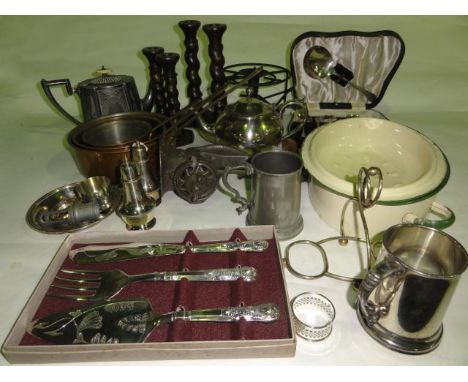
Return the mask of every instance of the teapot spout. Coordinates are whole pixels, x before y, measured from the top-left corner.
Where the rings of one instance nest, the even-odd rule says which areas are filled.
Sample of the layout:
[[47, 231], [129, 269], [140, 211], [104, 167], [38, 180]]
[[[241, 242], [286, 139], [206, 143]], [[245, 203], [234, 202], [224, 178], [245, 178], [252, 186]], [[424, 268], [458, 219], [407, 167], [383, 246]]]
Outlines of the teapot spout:
[[154, 94], [153, 90], [149, 87], [145, 95], [141, 101], [142, 109], [144, 111], [149, 112], [153, 109], [154, 103]]
[[203, 119], [199, 112], [195, 112], [196, 118], [197, 121], [200, 128], [204, 131], [210, 134], [214, 134], [215, 132], [215, 123], [209, 123]]

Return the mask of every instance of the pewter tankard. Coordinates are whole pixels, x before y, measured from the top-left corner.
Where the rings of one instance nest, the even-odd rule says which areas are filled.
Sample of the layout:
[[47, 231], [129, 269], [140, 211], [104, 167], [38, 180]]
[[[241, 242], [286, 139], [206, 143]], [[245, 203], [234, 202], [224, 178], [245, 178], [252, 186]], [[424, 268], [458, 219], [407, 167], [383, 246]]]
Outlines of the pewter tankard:
[[[249, 208], [246, 220], [248, 225], [274, 225], [277, 231], [277, 235], [280, 240], [287, 240], [299, 234], [303, 227], [303, 221], [300, 211], [302, 168], [302, 160], [298, 155], [285, 151], [264, 151], [253, 156], [251, 164], [247, 163], [234, 167], [226, 167], [222, 180], [224, 185], [233, 195], [233, 201], [242, 204], [237, 209], [239, 214]], [[230, 173], [236, 171], [243, 171], [252, 176], [250, 190], [250, 195], [248, 199], [240, 196], [239, 192], [230, 185], [227, 178]]]
[[439, 230], [418, 225], [403, 224], [390, 227], [383, 235], [382, 247], [375, 266], [367, 274], [359, 289], [357, 312], [360, 323], [369, 335], [388, 348], [404, 353], [413, 354], [427, 353], [435, 349], [441, 341], [443, 330], [442, 321], [460, 278], [468, 264], [468, 255], [462, 245], [449, 235]]

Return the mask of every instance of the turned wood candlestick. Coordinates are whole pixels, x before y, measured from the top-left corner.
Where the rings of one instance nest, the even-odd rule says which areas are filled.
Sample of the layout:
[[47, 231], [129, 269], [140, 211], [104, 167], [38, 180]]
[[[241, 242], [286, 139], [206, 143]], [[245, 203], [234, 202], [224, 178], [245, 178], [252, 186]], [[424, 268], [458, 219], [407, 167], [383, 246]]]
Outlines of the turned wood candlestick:
[[164, 48], [160, 47], [144, 47], [142, 52], [148, 61], [149, 65], [149, 77], [150, 79], [147, 91], [141, 108], [145, 111], [152, 111], [154, 106], [156, 112], [161, 113], [165, 107], [164, 91], [161, 67], [157, 64], [157, 56], [164, 52]]
[[161, 65], [163, 74], [166, 106], [165, 115], [171, 116], [176, 112], [180, 110], [180, 103], [178, 98], [179, 94], [177, 87], [177, 80], [176, 65], [179, 59], [179, 54], [175, 53], [163, 53], [157, 56], [157, 62]]
[[[223, 69], [225, 62], [223, 52], [222, 37], [227, 28], [226, 24], [206, 24], [202, 27], [209, 39], [208, 51], [211, 61], [209, 69], [212, 80], [210, 87], [211, 93], [215, 93], [220, 88], [225, 85], [225, 77]], [[227, 103], [225, 98], [215, 105], [214, 110], [217, 115], [223, 110]]]
[[189, 99], [189, 103], [191, 104], [202, 99], [202, 93], [200, 89], [201, 83], [201, 79], [199, 75], [200, 63], [197, 57], [199, 48], [196, 35], [201, 23], [196, 20], [184, 20], [179, 22], [179, 26], [182, 30], [185, 36], [184, 42], [185, 50], [184, 58], [187, 65], [186, 72], [186, 77], [188, 82], [187, 91], [187, 96]]

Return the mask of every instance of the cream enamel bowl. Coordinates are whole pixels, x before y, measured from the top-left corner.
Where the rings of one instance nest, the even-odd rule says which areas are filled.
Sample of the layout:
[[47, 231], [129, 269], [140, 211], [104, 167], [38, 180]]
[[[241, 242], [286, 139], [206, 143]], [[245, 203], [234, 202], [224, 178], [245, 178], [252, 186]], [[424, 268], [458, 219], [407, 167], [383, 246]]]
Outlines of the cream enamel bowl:
[[[407, 221], [443, 228], [453, 223], [454, 215], [449, 209], [436, 203], [435, 196], [447, 183], [450, 172], [449, 164], [441, 150], [430, 140], [422, 134], [408, 127], [387, 120], [370, 118], [349, 118], [322, 126], [308, 135], [301, 150], [304, 166], [313, 177], [309, 187], [309, 194], [313, 207], [322, 219], [335, 228], [339, 229], [342, 209], [347, 201], [355, 195], [356, 181], [360, 167], [380, 167], [383, 177], [383, 186], [379, 202], [365, 213], [371, 235], [381, 232], [392, 225]], [[358, 236], [362, 231], [357, 206], [354, 204], [347, 209], [344, 221], [345, 234]], [[442, 220], [433, 221], [424, 218], [430, 211], [443, 216]]]

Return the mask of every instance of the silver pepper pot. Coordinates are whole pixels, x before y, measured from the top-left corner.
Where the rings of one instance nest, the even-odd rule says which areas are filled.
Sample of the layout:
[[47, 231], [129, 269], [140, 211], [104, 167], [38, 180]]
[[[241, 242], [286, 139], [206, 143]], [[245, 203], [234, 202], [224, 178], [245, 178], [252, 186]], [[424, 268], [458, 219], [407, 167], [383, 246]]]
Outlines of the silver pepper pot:
[[126, 161], [120, 165], [121, 180], [123, 187], [123, 200], [118, 212], [119, 215], [125, 223], [128, 230], [147, 230], [152, 228], [156, 222], [153, 212], [153, 210], [157, 204], [155, 200], [147, 196], [143, 189], [141, 178], [141, 174], [137, 163]]
[[150, 197], [155, 200], [157, 205], [159, 205], [161, 201], [161, 197], [160, 188], [157, 183], [152, 174], [149, 164], [148, 153], [148, 149], [146, 145], [139, 141], [137, 141], [132, 144], [131, 149], [131, 154], [132, 162], [135, 162], [138, 167], [139, 171], [141, 175], [141, 181], [143, 189], [146, 195]]

